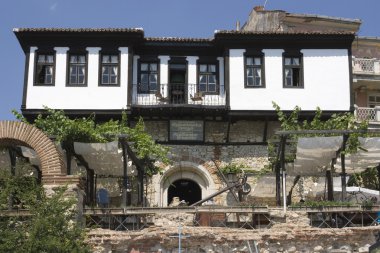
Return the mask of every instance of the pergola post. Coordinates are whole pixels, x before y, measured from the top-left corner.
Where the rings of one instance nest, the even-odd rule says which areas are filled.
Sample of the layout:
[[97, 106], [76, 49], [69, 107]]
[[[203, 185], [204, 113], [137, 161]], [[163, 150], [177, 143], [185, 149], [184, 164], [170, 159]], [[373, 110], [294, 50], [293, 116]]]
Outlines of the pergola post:
[[341, 201], [343, 201], [345, 200], [347, 195], [346, 184], [346, 177], [345, 160], [345, 154], [346, 146], [349, 135], [350, 134], [343, 134], [343, 141], [341, 151], [341, 170], [342, 168], [341, 176], [341, 180], [342, 190]]

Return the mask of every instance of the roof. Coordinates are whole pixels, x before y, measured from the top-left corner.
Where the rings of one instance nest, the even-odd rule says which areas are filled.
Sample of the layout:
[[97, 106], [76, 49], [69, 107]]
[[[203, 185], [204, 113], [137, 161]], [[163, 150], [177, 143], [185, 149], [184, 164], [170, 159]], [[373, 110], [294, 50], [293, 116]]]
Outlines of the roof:
[[219, 30], [215, 31], [215, 34], [228, 34], [245, 35], [243, 34], [252, 35], [355, 35], [355, 32], [349, 31], [255, 31], [239, 30], [241, 31], [233, 30]]
[[106, 33], [113, 32], [129, 32], [127, 33], [133, 32], [142, 33], [144, 32], [142, 28], [15, 28], [14, 27], [13, 32], [17, 33], [24, 32], [79, 32], [77, 33], [84, 32], [108, 32]]
[[363, 22], [359, 19], [353, 19], [337, 17], [333, 17], [329, 16], [312, 14], [302, 14], [290, 13], [286, 13], [286, 16], [289, 17], [304, 18], [308, 18], [321, 19], [338, 21], [343, 22], [356, 23], [360, 24]]
[[145, 40], [151, 42], [212, 42], [213, 40], [214, 39], [208, 38], [190, 38], [172, 37], [146, 37]]

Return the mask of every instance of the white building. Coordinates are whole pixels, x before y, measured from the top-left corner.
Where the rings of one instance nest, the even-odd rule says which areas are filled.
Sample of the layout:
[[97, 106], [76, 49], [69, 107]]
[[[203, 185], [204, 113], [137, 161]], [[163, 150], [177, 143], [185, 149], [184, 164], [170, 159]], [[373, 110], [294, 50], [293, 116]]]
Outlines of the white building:
[[[63, 109], [71, 117], [95, 113], [97, 120], [119, 118], [123, 110], [127, 111], [131, 125], [142, 115], [148, 130], [158, 142], [172, 147], [174, 164], [164, 170], [164, 174], [155, 176], [148, 181], [147, 200], [150, 205], [166, 206], [174, 195], [192, 203], [220, 189], [223, 185], [212, 161], [217, 160], [223, 163], [242, 163], [247, 169], [260, 170], [267, 162], [266, 143], [278, 126], [277, 117], [271, 102], [276, 102], [283, 110], [290, 111], [300, 105], [304, 117], [312, 116], [317, 106], [322, 109], [325, 117], [337, 112], [346, 112], [353, 109], [353, 100], [350, 94], [352, 67], [351, 45], [356, 35], [351, 31], [216, 31], [212, 39], [184, 38], [146, 38], [142, 29], [74, 29], [52, 28], [19, 28], [13, 29], [26, 55], [25, 79], [22, 110], [24, 116], [31, 120], [44, 111], [44, 106], [55, 109]], [[230, 203], [227, 195], [215, 199], [219, 203]]]

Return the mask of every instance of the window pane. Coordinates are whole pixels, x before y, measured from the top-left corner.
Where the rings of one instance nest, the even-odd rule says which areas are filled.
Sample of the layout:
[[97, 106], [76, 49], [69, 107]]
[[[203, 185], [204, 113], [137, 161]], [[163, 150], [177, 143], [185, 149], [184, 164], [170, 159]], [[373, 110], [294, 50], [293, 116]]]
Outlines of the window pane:
[[79, 56], [78, 62], [81, 63], [85, 63], [86, 59], [85, 60], [85, 56]]
[[150, 90], [152, 91], [156, 91], [157, 89], [157, 84], [155, 83], [151, 83], [150, 86]]
[[201, 64], [200, 67], [200, 72], [207, 72], [207, 65], [203, 64]]
[[207, 91], [212, 92], [216, 92], [216, 85], [214, 84], [209, 84], [208, 88], [210, 89]]
[[261, 65], [261, 58], [259, 57], [255, 57], [254, 60], [254, 64], [257, 65]]
[[76, 61], [77, 63], [76, 56], [70, 56], [70, 63], [76, 63]]
[[153, 71], [157, 71], [157, 64], [153, 63], [151, 63], [150, 66], [150, 70]]
[[47, 63], [53, 63], [53, 59], [54, 59], [53, 55], [48, 55], [46, 61], [47, 59]]
[[255, 86], [261, 86], [261, 77], [256, 77], [255, 80]]
[[249, 86], [253, 86], [254, 83], [253, 82], [254, 78], [253, 80], [253, 77], [248, 77], [247, 80], [247, 85]]
[[253, 75], [253, 68], [247, 68], [247, 77], [252, 77]]
[[80, 84], [84, 84], [85, 82], [84, 83], [85, 77], [83, 76], [79, 76], [78, 79], [79, 79], [78, 82]]
[[148, 92], [149, 90], [149, 88], [148, 83], [141, 83], [140, 86], [140, 92]]
[[261, 77], [261, 69], [257, 68], [256, 69], [255, 67], [254, 72], [255, 77]]
[[117, 55], [113, 55], [112, 57], [111, 55], [111, 63], [118, 63], [118, 56]]
[[254, 63], [253, 58], [254, 57], [247, 57], [246, 60], [246, 64], [249, 65], [253, 65], [253, 61]]
[[117, 84], [117, 76], [113, 75], [111, 77], [111, 82], [109, 83], [113, 84]]
[[74, 67], [70, 67], [70, 75], [76, 75], [76, 70], [78, 70]]
[[38, 58], [38, 62], [40, 63], [44, 63], [45, 61], [45, 55], [39, 55]]
[[141, 80], [140, 80], [142, 84], [148, 84], [149, 82], [148, 74], [141, 74]]
[[209, 65], [209, 72], [216, 72], [216, 65], [215, 65], [211, 64], [213, 65]]
[[46, 71], [47, 76], [48, 75], [52, 75], [53, 69], [51, 66], [45, 66], [46, 68], [45, 67]]
[[380, 102], [380, 97], [378, 96], [376, 96], [376, 102]]
[[75, 84], [76, 82], [76, 76], [72, 75], [70, 77], [70, 84]]
[[206, 91], [206, 84], [199, 84], [199, 91], [204, 92]]
[[107, 67], [102, 67], [102, 74], [104, 75], [108, 75], [109, 73], [109, 68]]
[[207, 82], [207, 76], [205, 75], [200, 75], [200, 78], [199, 83], [202, 84], [206, 84]]
[[293, 86], [300, 86], [300, 72], [298, 68], [293, 68]]
[[291, 65], [291, 58], [285, 58], [285, 65]]
[[141, 71], [148, 71], [148, 64], [144, 63], [142, 63], [141, 66]]
[[375, 97], [373, 96], [369, 96], [369, 100], [370, 102], [374, 102], [375, 101]]
[[293, 65], [299, 65], [300, 61], [300, 59], [298, 58], [293, 58]]
[[109, 56], [108, 55], [104, 55], [103, 57], [102, 55], [102, 63], [110, 63], [109, 58]]
[[155, 74], [150, 74], [150, 83], [152, 84], [153, 83], [157, 83], [157, 75]]
[[117, 76], [118, 72], [118, 68], [116, 67], [110, 67], [111, 71], [111, 74], [115, 76]]
[[216, 79], [215, 75], [209, 75], [208, 78], [209, 76], [208, 81], [208, 83], [211, 84], [215, 84], [216, 83]]
[[78, 69], [78, 74], [81, 75], [85, 75], [85, 67], [83, 66], [79, 66]]

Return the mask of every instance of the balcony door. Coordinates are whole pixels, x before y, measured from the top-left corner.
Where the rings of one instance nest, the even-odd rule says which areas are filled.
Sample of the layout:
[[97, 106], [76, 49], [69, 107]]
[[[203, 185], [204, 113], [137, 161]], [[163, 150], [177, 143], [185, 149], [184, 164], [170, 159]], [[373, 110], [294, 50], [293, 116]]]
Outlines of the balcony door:
[[186, 80], [186, 66], [188, 66], [184, 63], [170, 63], [169, 66], [169, 95], [171, 104], [184, 104], [188, 101], [186, 101], [187, 97]]

